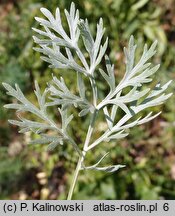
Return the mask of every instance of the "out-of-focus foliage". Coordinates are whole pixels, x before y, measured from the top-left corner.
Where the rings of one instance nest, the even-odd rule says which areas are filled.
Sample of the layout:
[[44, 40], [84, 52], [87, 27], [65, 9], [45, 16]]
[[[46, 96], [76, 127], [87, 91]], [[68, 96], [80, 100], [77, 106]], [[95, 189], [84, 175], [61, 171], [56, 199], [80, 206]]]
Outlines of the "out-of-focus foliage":
[[[84, 174], [79, 176], [79, 181], [75, 191], [74, 199], [158, 199], [162, 198], [169, 199], [175, 199], [175, 96], [172, 96], [162, 108], [164, 113], [152, 122], [131, 130], [130, 136], [119, 143], [113, 142], [111, 151], [112, 159], [111, 164], [119, 164], [125, 162], [126, 168], [114, 174], [106, 174], [99, 172], [88, 171]], [[130, 0], [126, 1], [118, 0], [109, 0], [103, 1], [91, 0], [75, 1], [76, 6], [80, 11], [80, 17], [88, 19], [92, 29], [95, 30], [95, 22], [102, 16], [107, 35], [110, 37], [110, 45], [109, 52], [115, 64], [115, 69], [116, 79], [120, 80], [121, 77], [124, 73], [124, 57], [122, 49], [126, 44], [130, 35], [133, 34], [138, 43], [138, 54], [142, 51], [142, 47], [145, 42], [151, 44], [156, 38], [158, 41], [158, 52], [154, 63], [161, 63], [161, 67], [157, 74], [156, 81], [167, 81], [175, 78], [175, 17], [174, 13], [175, 7], [174, 0], [169, 0], [165, 1], [161, 0]], [[76, 155], [73, 155], [72, 149], [67, 146], [57, 148], [54, 152], [50, 153], [45, 151], [45, 147], [37, 146], [26, 146], [27, 141], [32, 139], [30, 134], [19, 137], [16, 127], [10, 127], [7, 123], [7, 118], [10, 118], [11, 113], [4, 110], [1, 106], [9, 102], [1, 85], [0, 88], [0, 198], [3, 199], [65, 199], [72, 172], [75, 167]], [[39, 58], [39, 54], [33, 51], [32, 47], [34, 46], [32, 38], [33, 33], [30, 27], [38, 27], [33, 17], [38, 16], [40, 7], [45, 7], [54, 12], [59, 3], [60, 10], [70, 7], [71, 0], [50, 0], [46, 1], [42, 0], [5, 0], [0, 2], [0, 81], [9, 83], [13, 85], [16, 81], [28, 97], [35, 102], [35, 98], [31, 94], [33, 87], [34, 80], [37, 79], [40, 84], [44, 83], [51, 79], [51, 73], [65, 75], [58, 70], [52, 70]], [[75, 116], [75, 124], [71, 132], [76, 135], [77, 142], [81, 144], [86, 132], [85, 130], [88, 124], [85, 117], [83, 123]], [[75, 82], [75, 77], [71, 76], [65, 80], [74, 93], [76, 87], [71, 84]], [[98, 149], [94, 155], [88, 155], [89, 159], [93, 164], [100, 156]], [[98, 84], [101, 89], [101, 96], [107, 89], [101, 78]], [[57, 111], [51, 109], [51, 113], [55, 119], [58, 119]], [[102, 146], [105, 153], [110, 148], [104, 143]], [[171, 92], [175, 92], [175, 81], [171, 85]], [[97, 125], [102, 131], [105, 125], [101, 123]], [[156, 112], [160, 108], [154, 108]], [[82, 125], [81, 131], [79, 125]]]

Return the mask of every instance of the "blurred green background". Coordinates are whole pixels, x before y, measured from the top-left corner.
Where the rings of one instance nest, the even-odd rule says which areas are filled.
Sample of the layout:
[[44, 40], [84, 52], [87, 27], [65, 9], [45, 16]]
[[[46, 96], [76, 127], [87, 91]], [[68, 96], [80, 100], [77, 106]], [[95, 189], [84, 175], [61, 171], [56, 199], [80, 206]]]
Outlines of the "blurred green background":
[[[119, 164], [126, 164], [126, 168], [112, 174], [89, 171], [80, 173], [79, 179], [73, 198], [78, 199], [175, 199], [175, 96], [173, 96], [162, 107], [155, 107], [153, 111], [163, 110], [162, 114], [150, 123], [131, 129], [129, 136], [119, 142], [113, 142], [109, 145], [103, 144], [89, 155], [89, 164], [93, 162], [105, 152], [110, 150], [111, 159], [108, 163]], [[175, 78], [175, 0], [130, 0], [126, 1], [118, 0], [75, 0], [76, 7], [80, 10], [80, 17], [88, 19], [94, 33], [98, 18], [103, 17], [106, 33], [109, 37], [109, 46], [108, 53], [115, 64], [116, 80], [120, 80], [124, 73], [124, 64], [123, 47], [127, 45], [128, 38], [133, 34], [138, 44], [138, 54], [142, 51], [143, 43], [151, 44], [156, 38], [158, 41], [158, 52], [152, 62], [161, 63], [161, 67], [155, 78], [156, 82], [165, 82]], [[69, 188], [72, 173], [75, 168], [77, 156], [68, 144], [49, 153], [45, 151], [46, 147], [41, 145], [32, 146], [27, 144], [31, 138], [32, 134], [19, 135], [17, 127], [8, 124], [7, 119], [15, 119], [15, 112], [4, 110], [2, 106], [11, 100], [0, 84], [0, 199], [65, 199]], [[40, 55], [32, 50], [33, 44], [31, 27], [39, 27], [33, 17], [41, 15], [39, 9], [44, 6], [54, 12], [58, 5], [63, 13], [64, 8], [69, 9], [71, 1], [67, 0], [0, 0], [0, 83], [4, 81], [11, 84], [18, 83], [25, 93], [32, 101], [36, 100], [31, 90], [35, 79], [44, 87], [46, 82], [51, 81], [51, 74], [61, 75], [62, 71], [49, 69], [47, 64], [40, 59]], [[86, 133], [87, 119], [75, 119], [71, 133], [75, 135], [75, 140], [80, 143], [84, 140]], [[102, 97], [107, 90], [101, 78], [98, 82]], [[65, 81], [71, 84], [72, 91], [77, 87], [68, 75]], [[175, 82], [173, 82], [169, 91], [175, 92]], [[103, 127], [103, 123], [99, 123], [99, 128]]]

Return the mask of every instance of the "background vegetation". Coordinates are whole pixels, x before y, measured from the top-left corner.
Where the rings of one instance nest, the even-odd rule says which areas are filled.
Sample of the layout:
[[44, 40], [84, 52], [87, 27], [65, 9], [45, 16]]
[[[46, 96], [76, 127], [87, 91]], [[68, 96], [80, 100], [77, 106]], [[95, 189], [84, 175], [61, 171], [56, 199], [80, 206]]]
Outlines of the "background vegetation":
[[[129, 136], [117, 143], [112, 141], [110, 147], [103, 144], [88, 158], [92, 163], [105, 152], [110, 149], [111, 163], [125, 163], [127, 167], [113, 174], [105, 174], [100, 172], [88, 171], [79, 176], [79, 180], [75, 192], [74, 199], [175, 199], [175, 96], [173, 96], [163, 106], [154, 108], [154, 112], [160, 109], [164, 112], [152, 122], [132, 129]], [[99, 18], [103, 16], [106, 33], [109, 37], [110, 41], [108, 52], [116, 67], [116, 77], [119, 81], [124, 72], [123, 46], [127, 45], [128, 37], [133, 34], [138, 44], [138, 56], [145, 41], [149, 44], [157, 38], [159, 42], [158, 52], [153, 61], [161, 63], [161, 67], [156, 76], [157, 81], [165, 82], [171, 79], [175, 79], [175, 0], [130, 0], [126, 1], [118, 0], [83, 0], [85, 1], [75, 0], [75, 4], [80, 11], [80, 16], [89, 20], [92, 30], [95, 30], [95, 24]], [[10, 100], [0, 84], [0, 199], [65, 199], [73, 170], [77, 159], [71, 147], [66, 146], [49, 153], [45, 151], [45, 146], [40, 145], [32, 146], [26, 146], [32, 134], [18, 135], [18, 128], [9, 125], [6, 119], [15, 118], [15, 114], [1, 107]], [[25, 93], [31, 100], [35, 101], [32, 91], [35, 78], [44, 86], [51, 78], [51, 74], [63, 74], [58, 70], [52, 70], [39, 58], [39, 54], [33, 51], [33, 44], [31, 27], [36, 27], [35, 16], [39, 16], [39, 8], [44, 6], [54, 12], [58, 5], [63, 13], [63, 8], [69, 8], [71, 0], [2, 0], [0, 4], [0, 83], [4, 81], [11, 84], [18, 83]], [[87, 120], [82, 121], [75, 119], [75, 123], [71, 132], [79, 144], [85, 137]], [[73, 90], [76, 88], [73, 75], [69, 75], [66, 80]], [[99, 76], [99, 85], [101, 89], [101, 96], [107, 90]], [[175, 92], [175, 81], [171, 86], [171, 92]], [[103, 128], [104, 124], [99, 122], [98, 127]], [[55, 112], [53, 117], [58, 118]]]

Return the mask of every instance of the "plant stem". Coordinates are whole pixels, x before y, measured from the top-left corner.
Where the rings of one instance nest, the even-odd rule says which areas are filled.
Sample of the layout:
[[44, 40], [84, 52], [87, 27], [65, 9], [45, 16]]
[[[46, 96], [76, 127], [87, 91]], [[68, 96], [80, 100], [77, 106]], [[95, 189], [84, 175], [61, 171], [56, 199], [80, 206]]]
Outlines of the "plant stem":
[[92, 79], [90, 76], [89, 80], [90, 78], [91, 87], [92, 85], [93, 95], [93, 102], [95, 109], [97, 105], [97, 90], [96, 83], [94, 77]]
[[72, 198], [73, 193], [77, 180], [79, 172], [81, 168], [81, 163], [83, 162], [84, 158], [84, 156], [81, 156], [81, 158], [80, 156], [75, 170], [72, 182], [68, 195], [67, 200], [71, 200]]
[[96, 111], [92, 114], [91, 118], [90, 123], [87, 134], [83, 149], [82, 154], [82, 156], [79, 156], [79, 158], [74, 174], [73, 178], [72, 183], [69, 190], [67, 200], [71, 200], [72, 198], [73, 193], [77, 180], [79, 172], [80, 171], [82, 167], [82, 163], [84, 160], [87, 150], [86, 150], [88, 147], [92, 133], [94, 128], [94, 124], [97, 113], [97, 111]]

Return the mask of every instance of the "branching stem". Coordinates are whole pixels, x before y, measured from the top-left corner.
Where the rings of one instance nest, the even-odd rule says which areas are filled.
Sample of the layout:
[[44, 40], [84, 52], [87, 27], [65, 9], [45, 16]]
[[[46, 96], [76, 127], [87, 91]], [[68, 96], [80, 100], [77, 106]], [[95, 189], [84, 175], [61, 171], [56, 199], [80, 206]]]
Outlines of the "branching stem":
[[71, 200], [72, 198], [73, 193], [78, 177], [80, 169], [81, 171], [83, 161], [84, 161], [86, 153], [87, 153], [87, 149], [90, 142], [90, 141], [94, 127], [94, 125], [95, 119], [97, 115], [97, 111], [95, 111], [92, 115], [91, 113], [91, 118], [90, 123], [87, 134], [84, 145], [82, 153], [82, 156], [79, 156], [79, 158], [74, 174], [72, 182], [70, 187], [70, 191], [69, 189], [67, 200]]
[[81, 165], [84, 159], [84, 156], [81, 156], [81, 158], [80, 156], [75, 170], [72, 182], [68, 195], [67, 200], [71, 200], [72, 198], [73, 193], [77, 180], [79, 172], [81, 168]]

